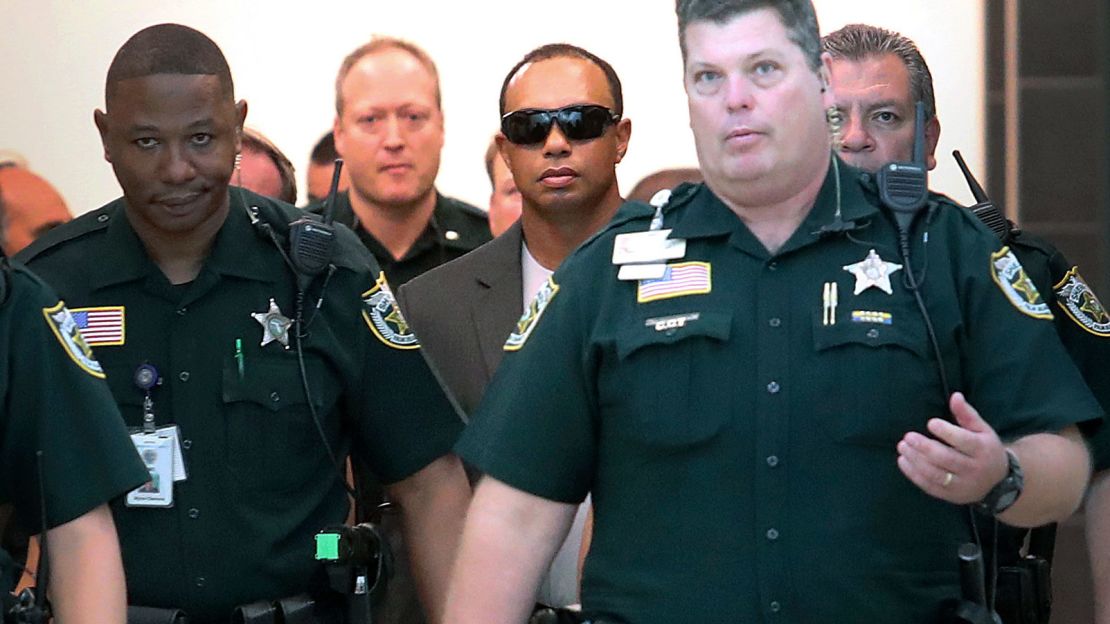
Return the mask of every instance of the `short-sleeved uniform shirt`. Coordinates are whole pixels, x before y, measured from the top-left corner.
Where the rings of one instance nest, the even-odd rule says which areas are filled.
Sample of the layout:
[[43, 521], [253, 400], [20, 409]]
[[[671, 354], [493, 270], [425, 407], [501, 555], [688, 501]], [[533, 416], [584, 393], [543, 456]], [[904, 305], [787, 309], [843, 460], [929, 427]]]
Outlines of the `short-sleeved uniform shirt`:
[[[1059, 337], [1087, 384], [1105, 412], [1110, 411], [1110, 377], [1105, 370], [1110, 359], [1110, 313], [1081, 274], [1078, 266], [1073, 264], [1051, 243], [1026, 231], [1016, 231], [1009, 243], [1029, 275], [1052, 309]], [[1110, 468], [1110, 426], [1084, 428], [1090, 443], [1096, 471]]]
[[[132, 445], [104, 379], [103, 370], [75, 328], [72, 316], [49, 287], [19, 264], [10, 265], [4, 259], [0, 272], [5, 291], [0, 309], [0, 373], [0, 502], [13, 502], [23, 529], [37, 534], [45, 524], [50, 528], [69, 522], [148, 480], [148, 473]], [[40, 505], [40, 481], [45, 495], [45, 520]], [[36, 452], [42, 451], [42, 480]]]
[[[402, 259], [395, 259], [385, 246], [361, 226], [351, 204], [348, 192], [337, 194], [333, 211], [335, 221], [351, 228], [374, 257], [386, 275], [391, 286], [395, 289], [418, 275], [461, 256], [492, 239], [486, 213], [480, 209], [457, 199], [445, 196], [437, 192], [435, 208], [427, 227]], [[324, 202], [308, 207], [311, 212], [322, 213]]]
[[[956, 548], [972, 538], [966, 509], [928, 496], [896, 468], [896, 443], [909, 430], [924, 431], [928, 418], [946, 415], [945, 397], [921, 313], [903, 278], [897, 234], [868, 180], [841, 163], [840, 193], [831, 171], [810, 213], [790, 239], [773, 255], [706, 186], [683, 187], [668, 204], [662, 227], [686, 242], [685, 257], [669, 260], [666, 275], [656, 280], [621, 281], [612, 260], [616, 235], [648, 230], [652, 209], [627, 203], [607, 229], [583, 246], [558, 270], [506, 344], [507, 357], [455, 450], [486, 473], [519, 489], [571, 504], [592, 491], [596, 523], [581, 590], [586, 615], [621, 622], [934, 622], [942, 600], [959, 597]], [[1099, 409], [1068, 360], [1043, 309], [1031, 304], [1028, 281], [988, 231], [963, 209], [933, 204], [912, 233], [912, 266], [936, 333], [951, 390], [963, 392], [1005, 440], [1100, 416]], [[839, 204], [843, 220], [858, 226], [849, 232], [822, 234]], [[890, 293], [884, 292], [883, 270], [866, 260], [874, 254], [886, 269]]]
[[[188, 479], [174, 486], [174, 507], [167, 509], [114, 507], [132, 604], [185, 609], [196, 622], [225, 621], [234, 605], [304, 593], [319, 570], [313, 559], [313, 534], [328, 525], [343, 522], [349, 509], [338, 466], [331, 461], [308, 405], [292, 328], [287, 349], [265, 325], [295, 318], [298, 298], [294, 278], [269, 230], [284, 248], [287, 224], [304, 215], [291, 206], [237, 190], [231, 194], [230, 211], [196, 280], [186, 285], [172, 286], [148, 256], [126, 217], [124, 200], [117, 200], [49, 233], [24, 253], [30, 265], [63, 294], [74, 309], [119, 312], [123, 336], [93, 345], [127, 425], [141, 425], [145, 393], [132, 381], [139, 365], [153, 364], [162, 380], [151, 392], [156, 424], [178, 424]], [[333, 270], [315, 278], [304, 299], [303, 364], [317, 418], [338, 463], [350, 453], [369, 464], [384, 483], [400, 481], [450, 450], [462, 424], [428, 369], [372, 258], [346, 228], [338, 227]]]

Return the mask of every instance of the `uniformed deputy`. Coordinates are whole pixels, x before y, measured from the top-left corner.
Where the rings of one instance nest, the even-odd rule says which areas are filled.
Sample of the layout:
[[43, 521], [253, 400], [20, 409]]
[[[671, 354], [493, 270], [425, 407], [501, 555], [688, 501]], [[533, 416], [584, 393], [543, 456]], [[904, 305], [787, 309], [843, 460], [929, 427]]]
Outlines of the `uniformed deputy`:
[[[435, 187], [444, 137], [444, 121], [438, 72], [429, 54], [411, 42], [389, 37], [377, 37], [345, 56], [336, 79], [335, 147], [345, 163], [351, 186], [336, 198], [335, 220], [351, 228], [379, 262], [394, 290], [420, 274], [459, 257], [492, 239], [487, 216], [483, 210], [439, 193]], [[322, 204], [309, 209], [321, 212]]]
[[152, 429], [166, 441], [142, 449], [154, 479], [115, 507], [131, 601], [138, 605], [185, 609], [193, 622], [226, 622], [234, 606], [258, 600], [274, 600], [311, 590], [318, 569], [313, 560], [313, 533], [348, 515], [341, 465], [350, 452], [368, 461], [401, 509], [422, 597], [434, 620], [440, 611], [449, 566], [469, 491], [460, 463], [448, 451], [462, 425], [435, 382], [372, 259], [348, 230], [339, 227], [329, 267], [299, 293], [300, 276], [290, 268], [289, 224], [302, 214], [294, 208], [229, 186], [247, 103], [234, 101], [231, 76], [220, 49], [204, 35], [184, 26], [165, 24], [142, 29], [120, 48], [107, 74], [106, 109], [95, 114], [105, 151], [123, 190], [123, 197], [54, 231], [24, 255], [88, 320], [82, 329], [103, 364], [113, 394], [128, 425]]
[[[0, 382], [0, 503], [14, 502], [17, 520], [28, 533], [39, 533], [45, 522], [51, 575], [50, 594], [56, 621], [65, 623], [123, 623], [125, 616], [126, 594], [117, 538], [107, 501], [142, 484], [149, 477], [131, 443], [103, 379], [103, 371], [78, 332], [72, 315], [44, 283], [22, 267], [0, 260]], [[2, 592], [11, 590], [11, 579], [6, 577]]]
[[[511, 351], [456, 450], [488, 475], [479, 485], [469, 516], [446, 607], [450, 622], [517, 622], [575, 503], [592, 491], [595, 509], [594, 536], [581, 587], [585, 618], [617, 622], [936, 622], [945, 602], [959, 597], [956, 548], [975, 539], [965, 505], [980, 502], [1004, 521], [1027, 526], [1066, 516], [1077, 506], [1088, 474], [1088, 455], [1073, 422], [1100, 417], [1099, 408], [1068, 361], [1019, 263], [969, 214], [949, 204], [918, 215], [905, 259], [894, 218], [879, 203], [873, 182], [834, 158], [822, 110], [831, 102], [813, 7], [808, 1], [678, 0], [677, 9], [691, 119], [705, 185], [684, 187], [660, 215], [632, 203], [556, 272], [504, 348]], [[918, 284], [941, 355], [938, 360], [911, 287]], [[1033, 353], [1045, 366], [1029, 370]]]
[[[831, 82], [841, 123], [837, 144], [838, 155], [851, 165], [875, 174], [885, 163], [910, 161], [913, 155], [915, 102], [922, 101], [924, 110], [924, 153], [929, 170], [936, 166], [934, 154], [940, 135], [931, 71], [917, 47], [909, 38], [887, 29], [864, 24], [850, 24], [822, 38], [823, 47], [831, 56]], [[1105, 362], [1110, 361], [1110, 317], [1075, 265], [1047, 240], [1013, 227], [996, 209], [981, 217], [991, 224], [1012, 250], [1052, 313], [1059, 338], [1105, 412], [1110, 406], [1110, 379], [1105, 373]], [[1009, 566], [1018, 564], [1029, 532], [1002, 527], [999, 540], [999, 562]], [[1035, 583], [1003, 591], [1018, 601], [1003, 612], [1005, 617], [1020, 618], [1021, 593], [1049, 587]], [[1095, 469], [1105, 468], [1110, 457], [1099, 458], [1098, 448], [1110, 444], [1110, 428], [1094, 428]], [[1091, 550], [1092, 561], [1106, 560], [1107, 548], [1096, 541]], [[1101, 517], [1110, 517], [1110, 511], [1092, 515], [1096, 529]], [[930, 201], [952, 203], [948, 198], [932, 193]], [[1025, 601], [1039, 603], [1039, 598], [1025, 596]], [[1051, 550], [1036, 555], [1051, 557]]]

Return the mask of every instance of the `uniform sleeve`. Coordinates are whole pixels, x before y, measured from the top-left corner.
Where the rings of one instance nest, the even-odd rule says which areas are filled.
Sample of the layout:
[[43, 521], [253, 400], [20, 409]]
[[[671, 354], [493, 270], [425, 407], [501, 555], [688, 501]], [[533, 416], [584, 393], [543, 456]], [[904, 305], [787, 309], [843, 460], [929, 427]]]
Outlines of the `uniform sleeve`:
[[969, 400], [992, 425], [1003, 439], [1012, 439], [1037, 432], [1060, 430], [1069, 425], [1102, 419], [1102, 412], [1061, 343], [1052, 318], [1061, 311], [1053, 309], [1042, 294], [1028, 292], [1022, 279], [1030, 274], [1009, 264], [1009, 259], [1017, 260], [1010, 248], [995, 250], [982, 241], [977, 241], [974, 250], [963, 255], [964, 337], [968, 345], [964, 350], [964, 369], [970, 372], [967, 389]]
[[[456, 449], [458, 454], [481, 471], [518, 489], [552, 500], [567, 503], [580, 503], [591, 488], [597, 453], [596, 428], [597, 408], [596, 375], [588, 331], [589, 305], [582, 298], [585, 290], [561, 270], [541, 290], [507, 342], [505, 357]], [[568, 279], [566, 285], [558, 283], [565, 274]]]
[[134, 448], [99, 367], [74, 328], [70, 334], [64, 320], [71, 317], [45, 285], [21, 270], [13, 271], [10, 296], [0, 309], [2, 340], [7, 348], [2, 353], [5, 391], [2, 417], [8, 422], [0, 440], [0, 458], [5, 490], [15, 503], [23, 525], [32, 532], [41, 526], [36, 450], [42, 453], [46, 513], [49, 527], [61, 525], [144, 483], [150, 477]]
[[463, 427], [463, 421], [431, 371], [422, 354], [419, 343], [404, 318], [384, 279], [381, 275], [374, 286], [363, 294], [362, 323], [356, 341], [363, 346], [364, 364], [356, 408], [361, 417], [356, 420], [355, 451], [385, 484], [403, 480], [450, 451]]

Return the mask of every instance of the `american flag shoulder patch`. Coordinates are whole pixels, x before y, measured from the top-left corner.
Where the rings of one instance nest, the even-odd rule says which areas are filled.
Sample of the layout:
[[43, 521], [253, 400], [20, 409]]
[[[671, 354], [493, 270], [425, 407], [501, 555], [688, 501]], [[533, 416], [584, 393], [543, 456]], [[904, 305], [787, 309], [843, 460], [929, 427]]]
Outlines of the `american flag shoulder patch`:
[[658, 279], [639, 280], [637, 292], [637, 302], [642, 303], [671, 298], [691, 295], [706, 294], [711, 292], [711, 265], [707, 262], [690, 261], [667, 265], [664, 275]]
[[89, 347], [110, 346], [121, 346], [125, 344], [125, 306], [103, 306], [101, 307], [73, 308], [70, 311], [84, 340]]

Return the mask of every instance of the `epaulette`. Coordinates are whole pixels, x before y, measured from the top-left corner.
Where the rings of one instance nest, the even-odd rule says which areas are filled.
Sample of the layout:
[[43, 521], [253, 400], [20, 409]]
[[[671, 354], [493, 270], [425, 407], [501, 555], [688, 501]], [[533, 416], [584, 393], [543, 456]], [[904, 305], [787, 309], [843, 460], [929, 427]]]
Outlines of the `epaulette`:
[[53, 248], [63, 244], [107, 229], [112, 219], [122, 218], [122, 200], [116, 200], [98, 209], [80, 216], [68, 222], [51, 229], [39, 237], [15, 256], [18, 261], [25, 264]]

